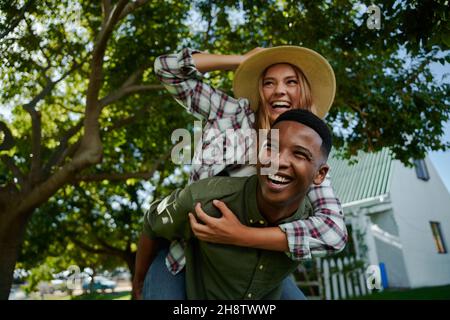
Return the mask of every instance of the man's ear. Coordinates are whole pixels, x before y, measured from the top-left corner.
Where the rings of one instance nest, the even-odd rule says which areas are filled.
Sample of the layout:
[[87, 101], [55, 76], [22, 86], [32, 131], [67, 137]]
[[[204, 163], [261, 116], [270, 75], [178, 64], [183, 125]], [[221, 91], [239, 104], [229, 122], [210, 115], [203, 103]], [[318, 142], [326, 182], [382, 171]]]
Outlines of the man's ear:
[[326, 164], [322, 164], [324, 165], [321, 165], [315, 176], [313, 180], [313, 183], [316, 185], [320, 185], [324, 180], [329, 170], [329, 166]]

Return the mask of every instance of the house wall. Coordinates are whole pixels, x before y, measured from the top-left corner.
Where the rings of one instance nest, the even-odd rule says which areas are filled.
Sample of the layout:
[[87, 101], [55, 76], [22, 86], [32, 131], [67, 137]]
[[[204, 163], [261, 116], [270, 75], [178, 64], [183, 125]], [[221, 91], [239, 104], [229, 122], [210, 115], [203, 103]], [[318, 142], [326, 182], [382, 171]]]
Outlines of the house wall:
[[[393, 216], [397, 225], [399, 237], [402, 245], [407, 274], [412, 288], [417, 287], [450, 284], [450, 242], [450, 195], [441, 180], [431, 162], [426, 158], [426, 163], [430, 177], [429, 181], [424, 181], [417, 178], [414, 168], [406, 168], [399, 161], [395, 161], [392, 174], [390, 193], [393, 210]], [[436, 221], [440, 223], [445, 245], [447, 249], [447, 254], [438, 254], [430, 225], [430, 221]]]
[[386, 268], [389, 288], [401, 288], [410, 287], [410, 284], [406, 270], [403, 252], [403, 247], [399, 238], [399, 234], [398, 227], [394, 218], [392, 210], [382, 212], [370, 215], [370, 220], [372, 224], [378, 226], [385, 234], [379, 234], [373, 231], [372, 232], [375, 241], [375, 245], [378, 261], [378, 263], [384, 263]]

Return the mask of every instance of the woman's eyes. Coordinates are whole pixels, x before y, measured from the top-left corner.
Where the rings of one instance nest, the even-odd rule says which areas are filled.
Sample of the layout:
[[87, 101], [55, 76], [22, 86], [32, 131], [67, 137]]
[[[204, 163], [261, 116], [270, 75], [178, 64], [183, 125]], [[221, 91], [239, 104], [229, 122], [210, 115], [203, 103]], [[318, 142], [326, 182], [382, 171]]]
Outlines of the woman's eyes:
[[[291, 79], [286, 81], [286, 84], [291, 86], [294, 85], [298, 85], [298, 81], [295, 79]], [[263, 84], [263, 86], [271, 86], [275, 85], [275, 82], [273, 81], [264, 81]]]

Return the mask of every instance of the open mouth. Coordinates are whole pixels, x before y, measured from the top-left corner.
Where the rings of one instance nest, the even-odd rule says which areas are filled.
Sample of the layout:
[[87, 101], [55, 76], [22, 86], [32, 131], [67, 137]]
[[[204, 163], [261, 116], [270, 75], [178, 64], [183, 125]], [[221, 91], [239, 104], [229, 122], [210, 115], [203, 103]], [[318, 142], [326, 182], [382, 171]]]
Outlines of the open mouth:
[[269, 183], [275, 187], [282, 187], [288, 185], [293, 179], [289, 177], [276, 174], [272, 174], [267, 176]]
[[273, 109], [284, 109], [286, 110], [291, 108], [291, 104], [285, 101], [276, 101], [271, 104], [271, 105]]

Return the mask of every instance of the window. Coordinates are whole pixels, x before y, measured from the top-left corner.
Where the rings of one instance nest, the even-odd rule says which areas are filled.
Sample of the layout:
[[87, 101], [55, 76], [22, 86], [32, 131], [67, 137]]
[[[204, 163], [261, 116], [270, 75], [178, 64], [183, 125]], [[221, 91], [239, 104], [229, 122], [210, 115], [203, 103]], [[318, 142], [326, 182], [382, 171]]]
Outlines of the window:
[[443, 254], [447, 253], [447, 250], [444, 243], [443, 236], [441, 232], [440, 223], [431, 221], [430, 223], [432, 231], [433, 237], [434, 238], [438, 253], [442, 253]]
[[414, 160], [414, 163], [417, 177], [422, 180], [426, 181], [430, 179], [427, 167], [424, 159], [420, 159], [422, 160]]

